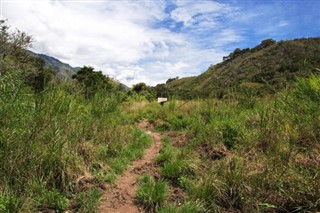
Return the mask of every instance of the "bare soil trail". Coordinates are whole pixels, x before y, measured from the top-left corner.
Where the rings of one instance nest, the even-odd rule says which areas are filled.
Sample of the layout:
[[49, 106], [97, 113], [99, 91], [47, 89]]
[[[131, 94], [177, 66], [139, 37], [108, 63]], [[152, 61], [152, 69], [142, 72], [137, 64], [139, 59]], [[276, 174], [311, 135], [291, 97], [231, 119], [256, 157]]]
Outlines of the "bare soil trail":
[[123, 176], [118, 177], [113, 186], [105, 191], [103, 198], [102, 203], [99, 210], [100, 213], [133, 213], [144, 212], [143, 209], [135, 204], [135, 198], [136, 192], [138, 187], [136, 182], [137, 178], [145, 173], [149, 173], [155, 176], [157, 175], [156, 165], [155, 164], [154, 159], [158, 154], [161, 148], [161, 137], [160, 133], [156, 133], [152, 132], [153, 128], [148, 122], [147, 120], [144, 120], [137, 125], [142, 131], [147, 131], [150, 136], [153, 140], [151, 145], [145, 152], [144, 156], [140, 159], [134, 162], [122, 175]]

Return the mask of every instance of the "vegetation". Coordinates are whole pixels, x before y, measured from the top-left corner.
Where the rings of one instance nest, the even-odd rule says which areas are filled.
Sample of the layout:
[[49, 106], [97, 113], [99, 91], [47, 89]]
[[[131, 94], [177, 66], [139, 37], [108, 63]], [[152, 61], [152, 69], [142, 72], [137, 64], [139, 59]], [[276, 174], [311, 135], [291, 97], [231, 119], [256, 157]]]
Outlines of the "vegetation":
[[[253, 49], [235, 50], [230, 59], [212, 67], [202, 76], [168, 80], [168, 84], [152, 88], [141, 82], [127, 92], [110, 78], [85, 66], [74, 75], [74, 80], [67, 83], [59, 82], [42, 60], [36, 58], [24, 49], [30, 45], [31, 37], [19, 31], [13, 32], [1, 21], [0, 51], [0, 212], [63, 212], [67, 211], [82, 212], [91, 212], [98, 207], [104, 182], [111, 182], [127, 168], [131, 161], [143, 157], [143, 151], [152, 142], [148, 136], [133, 125], [144, 117], [164, 134], [162, 148], [155, 160], [159, 170], [156, 177], [146, 174], [138, 180], [139, 188], [136, 195], [136, 202], [150, 212], [320, 212], [320, 184], [319, 180], [320, 154], [320, 76], [315, 72], [319, 65], [319, 38], [276, 42], [267, 39]], [[153, 101], [157, 94], [168, 94], [177, 89], [177, 96], [171, 96], [169, 102], [162, 106]], [[193, 98], [200, 96], [207, 98], [184, 101], [175, 98]]]
[[294, 84], [272, 96], [260, 97], [254, 95], [249, 97], [237, 93], [233, 95], [234, 99], [228, 99], [222, 100], [212, 99], [182, 102], [174, 100], [163, 107], [151, 104], [144, 109], [150, 120], [161, 130], [175, 131], [174, 135], [164, 140], [162, 149], [156, 160], [160, 168], [161, 177], [170, 183], [170, 187], [178, 187], [187, 193], [181, 206], [171, 201], [162, 207], [160, 212], [184, 212], [185, 205], [197, 212], [316, 212], [320, 210], [320, 184], [319, 180], [320, 152], [319, 136], [320, 128], [319, 124], [320, 84], [320, 76], [312, 74], [307, 78], [298, 78]]
[[133, 85], [131, 90], [129, 90], [128, 94], [131, 98], [132, 99], [136, 101], [147, 100], [150, 102], [155, 100], [156, 98], [156, 93], [155, 89], [151, 87], [146, 85], [146, 84], [142, 82], [134, 85]]
[[0, 92], [0, 212], [46, 212], [51, 211], [62, 212], [69, 209], [79, 212], [93, 212], [93, 207], [98, 204], [101, 194], [100, 189], [105, 181], [113, 181], [117, 175], [124, 171], [131, 161], [141, 157], [144, 149], [149, 145], [151, 140], [143, 133], [135, 128], [125, 115], [121, 113], [120, 108], [125, 93], [117, 88], [112, 81], [98, 72], [93, 72], [93, 68], [83, 67], [75, 77], [77, 81], [66, 83], [58, 83], [53, 75], [48, 76], [42, 60], [34, 57], [24, 50], [30, 40], [26, 35], [19, 32], [9, 35], [7, 27], [1, 21], [1, 33]]
[[95, 72], [93, 67], [89, 67], [85, 66], [79, 70], [76, 74], [71, 77], [77, 80], [77, 81], [83, 85], [85, 91], [84, 92], [85, 97], [89, 98], [95, 95], [98, 91], [102, 91], [102, 90], [106, 92], [110, 90], [112, 86], [108, 77], [104, 76], [101, 71], [99, 72]]
[[147, 211], [153, 211], [158, 210], [159, 207], [163, 204], [167, 197], [168, 192], [167, 191], [167, 183], [162, 181], [154, 181], [153, 177], [147, 174], [140, 178], [139, 183], [140, 183], [140, 187], [137, 192], [136, 199], [138, 203], [142, 204]]
[[38, 54], [31, 51], [29, 51], [27, 52], [33, 56], [34, 57], [43, 60], [45, 64], [45, 68], [53, 70], [56, 79], [60, 81], [71, 81], [73, 75], [77, 72], [79, 68], [76, 68], [72, 67], [68, 64], [64, 63], [53, 57], [42, 54]]
[[257, 94], [262, 96], [266, 94], [274, 93], [283, 89], [289, 84], [293, 82], [296, 77], [305, 77], [309, 76], [311, 72], [316, 72], [320, 62], [320, 56], [319, 52], [320, 46], [320, 38], [309, 38], [307, 39], [297, 39], [293, 40], [276, 42], [271, 39], [266, 39], [254, 48], [241, 49], [237, 48], [228, 56], [224, 57], [224, 61], [208, 68], [208, 70], [199, 76], [195, 77], [189, 77], [167, 82], [163, 87], [167, 90], [169, 95], [176, 95], [181, 99], [208, 98], [218, 98], [229, 97], [236, 92], [243, 89], [250, 90], [254, 90]]

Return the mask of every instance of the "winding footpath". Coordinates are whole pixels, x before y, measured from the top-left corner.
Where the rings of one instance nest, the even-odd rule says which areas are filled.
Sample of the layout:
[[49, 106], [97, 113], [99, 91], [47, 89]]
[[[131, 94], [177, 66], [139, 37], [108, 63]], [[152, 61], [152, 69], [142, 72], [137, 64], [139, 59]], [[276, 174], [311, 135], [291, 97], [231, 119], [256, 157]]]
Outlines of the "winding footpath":
[[144, 156], [140, 159], [134, 162], [121, 176], [117, 178], [114, 185], [109, 189], [105, 191], [99, 211], [101, 213], [134, 213], [143, 212], [143, 209], [135, 204], [135, 198], [136, 192], [138, 187], [136, 182], [137, 178], [145, 173], [149, 172], [154, 170], [155, 164], [154, 159], [158, 154], [161, 148], [161, 137], [160, 133], [155, 133], [151, 132], [153, 129], [145, 119], [137, 125], [142, 130], [148, 132], [153, 141], [151, 145], [145, 152]]

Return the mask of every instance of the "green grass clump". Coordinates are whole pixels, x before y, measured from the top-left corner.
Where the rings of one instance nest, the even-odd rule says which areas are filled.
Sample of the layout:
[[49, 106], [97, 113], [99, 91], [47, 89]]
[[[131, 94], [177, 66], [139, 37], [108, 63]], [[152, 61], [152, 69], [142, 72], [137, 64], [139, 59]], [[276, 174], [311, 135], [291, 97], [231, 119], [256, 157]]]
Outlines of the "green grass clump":
[[176, 148], [173, 147], [169, 138], [168, 137], [164, 137], [162, 144], [162, 146], [159, 155], [156, 156], [155, 160], [158, 164], [162, 165], [167, 162], [170, 162], [175, 156], [177, 151]]
[[201, 203], [197, 202], [192, 202], [188, 201], [184, 203], [180, 206], [177, 206], [173, 204], [167, 205], [161, 208], [158, 212], [161, 213], [200, 213], [205, 212], [205, 209]]
[[197, 168], [197, 164], [196, 160], [192, 158], [194, 156], [190, 152], [186, 150], [185, 152], [180, 151], [178, 148], [172, 146], [170, 139], [167, 136], [164, 140], [161, 150], [159, 154], [155, 159], [156, 161], [161, 167], [160, 171], [162, 176], [167, 179], [176, 183], [180, 182], [178, 180], [180, 176], [185, 175], [192, 175], [196, 169]]
[[[139, 130], [135, 130], [135, 131], [132, 130], [134, 136], [133, 141], [126, 146], [119, 148], [114, 151], [118, 153], [113, 155], [115, 157], [107, 159], [108, 165], [112, 170], [111, 172], [115, 174], [121, 174], [128, 166], [131, 161], [141, 158], [143, 156], [145, 148], [146, 148], [150, 145], [152, 141], [150, 137], [146, 134], [143, 132]], [[109, 175], [107, 179], [112, 178], [112, 174], [110, 177], [110, 170], [107, 175]]]
[[4, 192], [0, 193], [0, 212], [16, 212], [21, 210], [23, 204], [21, 200], [17, 197], [14, 195], [10, 193], [2, 193]]
[[76, 211], [82, 213], [86, 213], [97, 212], [99, 206], [99, 202], [102, 195], [102, 194], [101, 190], [97, 189], [89, 189], [89, 190], [82, 192], [77, 195], [75, 199], [75, 207]]
[[64, 196], [56, 190], [51, 190], [53, 191], [46, 191], [39, 195], [39, 197], [37, 201], [39, 204], [37, 208], [43, 211], [48, 210], [54, 210], [57, 212], [62, 212], [66, 210], [69, 206], [69, 200]]
[[168, 186], [166, 182], [162, 181], [154, 181], [152, 177], [150, 175], [146, 175], [140, 179], [140, 186], [138, 190], [136, 195], [136, 199], [137, 203], [141, 204], [145, 209], [150, 210], [157, 210], [166, 200], [168, 196]]

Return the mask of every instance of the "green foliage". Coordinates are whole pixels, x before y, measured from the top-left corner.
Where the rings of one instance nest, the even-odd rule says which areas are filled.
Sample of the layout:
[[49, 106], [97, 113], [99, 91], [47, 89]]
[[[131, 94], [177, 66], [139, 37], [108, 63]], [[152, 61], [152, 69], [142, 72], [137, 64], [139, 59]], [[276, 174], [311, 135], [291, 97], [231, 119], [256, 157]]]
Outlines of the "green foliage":
[[114, 180], [115, 174], [121, 173], [131, 161], [143, 156], [143, 151], [151, 142], [150, 138], [140, 131], [135, 130], [119, 110], [122, 99], [118, 96], [105, 94], [104, 91], [99, 91], [89, 99], [85, 99], [76, 86], [63, 84], [57, 85], [51, 85], [39, 93], [35, 94], [25, 85], [22, 73], [8, 73], [0, 77], [0, 186], [11, 192], [9, 196], [18, 198], [19, 202], [4, 201], [0, 208], [8, 209], [12, 212], [18, 212], [20, 208], [24, 211], [36, 211], [50, 209], [57, 211], [63, 211], [70, 207], [67, 197], [72, 199], [72, 196], [75, 192], [75, 180], [85, 172], [90, 173], [98, 181]]
[[54, 210], [57, 212], [62, 212], [67, 209], [69, 204], [69, 200], [64, 196], [60, 194], [57, 190], [54, 190], [50, 191], [45, 191], [41, 194], [39, 194], [39, 198], [36, 202], [40, 203], [39, 204], [38, 209], [45, 211], [46, 210]]
[[[187, 130], [191, 137], [188, 142], [181, 146], [177, 144], [172, 145], [169, 138], [165, 138], [161, 151], [156, 160], [160, 166], [161, 176], [169, 181], [173, 186], [178, 187], [187, 193], [186, 202], [193, 206], [200, 204], [204, 208], [199, 212], [222, 212], [226, 211], [259, 212], [316, 212], [320, 210], [319, 201], [320, 194], [319, 175], [319, 162], [320, 148], [319, 144], [320, 120], [319, 108], [320, 100], [320, 76], [313, 74], [306, 78], [297, 78], [295, 83], [274, 95], [261, 98], [255, 92], [260, 85], [252, 84], [241, 85], [247, 89], [235, 92], [224, 100], [200, 100], [184, 102], [176, 101], [170, 105], [159, 108], [153, 105], [146, 109], [149, 118], [161, 127], [165, 125], [167, 130], [183, 131]], [[159, 212], [182, 212], [183, 201], [181, 206], [171, 203], [161, 208]], [[177, 128], [177, 122], [175, 118], [188, 118], [188, 125]], [[178, 143], [175, 135], [173, 133], [173, 143]]]
[[205, 212], [205, 209], [201, 203], [193, 202], [185, 202], [185, 203], [178, 207], [175, 205], [168, 205], [161, 208], [158, 212], [161, 213], [198, 213]]
[[193, 157], [191, 153], [187, 150], [186, 150], [179, 152], [179, 150], [171, 145], [171, 142], [167, 139], [166, 138], [159, 154], [155, 159], [158, 164], [161, 165], [161, 175], [165, 178], [171, 181], [171, 182], [179, 184], [180, 183], [184, 183], [181, 178], [183, 178], [183, 176], [192, 176], [197, 167], [197, 161], [196, 163], [194, 159], [191, 158]]
[[161, 170], [161, 174], [166, 178], [173, 180], [177, 180], [180, 176], [182, 173], [183, 166], [182, 162], [176, 161], [172, 161], [174, 162], [169, 162], [164, 164], [162, 169]]
[[[52, 83], [50, 71], [45, 68], [43, 61], [30, 57], [24, 50], [31, 40], [26, 34], [19, 32], [10, 34], [8, 28], [1, 22], [0, 53], [0, 212], [68, 211], [91, 212], [97, 207], [101, 192], [95, 188], [88, 189], [76, 181], [80, 176], [91, 179], [93, 184], [113, 180], [127, 168], [130, 162], [143, 156], [143, 151], [151, 142], [151, 138], [131, 125], [136, 121], [146, 117], [162, 130], [174, 130], [173, 139], [166, 138], [156, 161], [160, 167], [160, 175], [169, 182], [155, 180], [148, 174], [140, 179], [136, 200], [148, 210], [166, 212], [316, 212], [320, 210], [319, 156], [320, 120], [320, 77], [314, 73], [306, 78], [310, 71], [319, 65], [319, 38], [276, 42], [272, 40], [263, 41], [256, 50], [234, 50], [237, 57], [210, 68], [208, 72], [196, 78], [179, 79], [169, 82], [168, 87], [158, 86], [159, 90], [140, 84], [141, 88], [136, 87], [127, 100], [124, 93], [111, 94], [115, 87], [111, 80], [89, 67], [83, 67], [75, 77], [81, 85], [76, 83], [66, 84]], [[166, 89], [176, 90], [182, 85], [180, 96], [186, 98], [194, 98], [200, 90], [204, 97], [217, 94], [222, 100], [197, 100], [182, 102], [173, 98], [169, 103], [162, 107], [155, 103], [139, 102], [134, 101], [151, 100]], [[172, 204], [168, 194], [172, 186], [180, 188], [186, 194], [181, 204]], [[296, 83], [287, 85], [294, 78]]]
[[177, 77], [173, 78], [169, 78], [166, 82], [166, 84], [170, 83], [171, 82], [179, 79], [178, 75]]
[[169, 82], [158, 87], [171, 96], [174, 95], [182, 99], [209, 98], [225, 98], [234, 95], [238, 96], [238, 91], [242, 90], [242, 85], [247, 83], [252, 84], [260, 84], [260, 86], [254, 89], [259, 96], [263, 96], [280, 91], [295, 81], [296, 77], [306, 77], [312, 72], [319, 71], [319, 67], [320, 59], [319, 55], [320, 42], [320, 38], [310, 38], [306, 39], [297, 39], [293, 40], [276, 42], [271, 39], [266, 39], [254, 48], [236, 49], [221, 63], [209, 67], [207, 71], [196, 77], [183, 78]]
[[76, 209], [76, 211], [82, 213], [92, 213], [97, 212], [98, 207], [100, 199], [102, 195], [102, 194], [101, 190], [97, 189], [89, 189], [89, 190], [82, 192], [77, 195], [75, 199], [76, 205], [75, 203]]
[[35, 71], [30, 72], [26, 72], [25, 77], [25, 83], [33, 88], [36, 93], [38, 93], [44, 90], [47, 85], [48, 87], [49, 82], [54, 78], [54, 73], [52, 69], [51, 68], [47, 68], [45, 67], [45, 63], [43, 59], [35, 57], [32, 57], [34, 68]]
[[[166, 86], [166, 84], [157, 84], [154, 88], [155, 92], [157, 97], [169, 97], [169, 92]], [[172, 82], [171, 80], [170, 82]]]
[[256, 51], [260, 50], [264, 48], [266, 48], [275, 44], [276, 44], [276, 41], [272, 39], [266, 39], [262, 41], [261, 42], [261, 43], [252, 49], [252, 51]]
[[140, 83], [133, 85], [132, 89], [128, 92], [129, 96], [134, 97], [134, 96], [138, 96], [143, 97], [150, 102], [156, 100], [156, 93], [155, 89], [149, 86], [148, 86], [144, 83]]
[[14, 31], [10, 30], [10, 28], [6, 26], [4, 21], [0, 20], [0, 75], [18, 73], [20, 74], [23, 79], [25, 84], [29, 86], [37, 93], [43, 91], [50, 81], [53, 79], [54, 73], [50, 68], [46, 68], [44, 60], [41, 59], [32, 55], [26, 50], [31, 44], [32, 38], [25, 33], [18, 30]]
[[11, 213], [12, 213], [16, 212], [20, 210], [22, 206], [22, 204], [21, 200], [17, 197], [9, 193], [9, 194], [4, 193], [0, 193], [0, 212]]
[[167, 162], [170, 162], [175, 156], [176, 149], [173, 148], [170, 141], [168, 138], [164, 138], [161, 150], [158, 156], [156, 156], [155, 160], [158, 164], [162, 165]]
[[144, 83], [142, 82], [134, 85], [133, 84], [132, 90], [137, 93], [141, 93], [142, 91], [146, 91], [148, 86]]
[[148, 147], [151, 143], [151, 139], [144, 133], [139, 130], [135, 130], [137, 131], [133, 131], [134, 139], [132, 142], [125, 147], [123, 147], [120, 145], [113, 147], [108, 150], [108, 155], [110, 155], [114, 157], [107, 160], [109, 165], [116, 174], [121, 174], [127, 167], [131, 161], [138, 159], [142, 157], [144, 153], [144, 149]]
[[242, 134], [240, 129], [239, 131], [239, 126], [238, 128], [235, 124], [229, 123], [225, 123], [227, 124], [224, 124], [221, 130], [222, 134], [223, 142], [226, 147], [231, 150], [232, 149], [237, 145], [237, 143], [241, 142], [241, 140]]
[[167, 198], [168, 194], [167, 189], [168, 191], [168, 186], [166, 182], [162, 181], [154, 181], [152, 177], [150, 175], [146, 175], [140, 179], [140, 184], [141, 184], [137, 192], [136, 197], [137, 202], [144, 206], [145, 209], [150, 210], [156, 210], [164, 203]]
[[12, 31], [11, 32], [10, 28], [6, 25], [4, 20], [0, 20], [0, 60], [4, 60], [8, 57], [12, 57], [17, 60], [20, 61], [24, 62], [29, 59], [28, 58], [28, 53], [24, 50], [29, 47], [30, 47], [32, 39], [30, 36], [25, 33], [18, 30]]
[[101, 71], [97, 72], [96, 70], [95, 72], [93, 67], [90, 67], [84, 66], [73, 76], [71, 77], [75, 79], [84, 86], [84, 94], [86, 98], [89, 98], [93, 96], [99, 91], [105, 91], [105, 92], [109, 91], [112, 87], [109, 77], [104, 76]]

